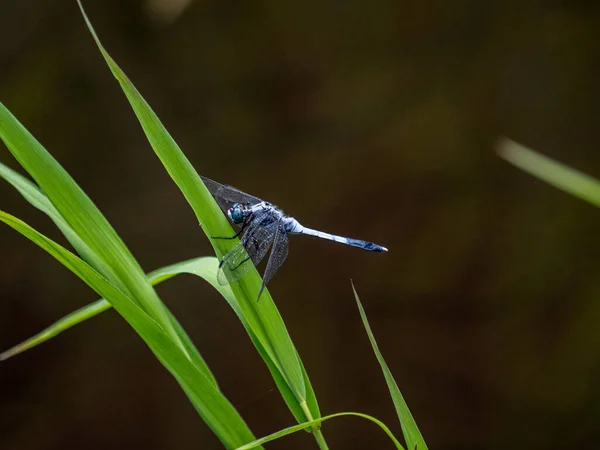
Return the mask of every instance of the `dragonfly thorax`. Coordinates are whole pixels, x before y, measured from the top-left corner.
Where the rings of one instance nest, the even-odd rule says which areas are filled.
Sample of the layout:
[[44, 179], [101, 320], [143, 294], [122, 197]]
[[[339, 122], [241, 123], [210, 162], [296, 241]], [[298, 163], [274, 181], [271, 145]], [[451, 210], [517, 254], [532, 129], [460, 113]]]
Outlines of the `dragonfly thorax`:
[[295, 234], [301, 234], [304, 228], [295, 218], [289, 216], [285, 216], [283, 219], [286, 232], [288, 233]]

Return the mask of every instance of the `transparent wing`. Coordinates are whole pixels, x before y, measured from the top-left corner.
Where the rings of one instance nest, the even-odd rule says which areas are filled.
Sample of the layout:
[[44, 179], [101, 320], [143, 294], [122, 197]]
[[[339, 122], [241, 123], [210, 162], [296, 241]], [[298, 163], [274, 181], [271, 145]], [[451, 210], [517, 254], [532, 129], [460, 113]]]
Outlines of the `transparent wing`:
[[259, 198], [245, 193], [229, 185], [224, 185], [202, 176], [201, 177], [208, 189], [215, 198], [220, 207], [226, 212], [234, 203], [249, 204], [251, 205], [259, 203], [263, 200]]
[[277, 229], [278, 221], [269, 221], [269, 214], [264, 214], [257, 216], [243, 236], [241, 240], [225, 255], [221, 261], [217, 277], [219, 284], [224, 285], [237, 281], [249, 272], [251, 268], [259, 264], [264, 257], [273, 242]]
[[267, 265], [263, 278], [263, 282], [258, 297], [259, 299], [265, 287], [274, 276], [287, 257], [289, 248], [289, 243], [287, 233], [283, 221], [279, 220], [277, 224], [276, 232], [274, 237], [272, 250]]
[[223, 286], [238, 280], [247, 274], [254, 265], [242, 242], [240, 241], [224, 256], [220, 264], [217, 276], [218, 283]]

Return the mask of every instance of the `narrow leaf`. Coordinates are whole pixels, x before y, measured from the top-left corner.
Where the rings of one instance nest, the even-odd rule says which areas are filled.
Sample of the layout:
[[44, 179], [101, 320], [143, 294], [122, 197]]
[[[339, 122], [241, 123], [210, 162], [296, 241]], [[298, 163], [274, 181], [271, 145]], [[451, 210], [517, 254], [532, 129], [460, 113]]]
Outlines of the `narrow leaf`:
[[32, 182], [4, 164], [0, 163], [0, 177], [9, 183], [33, 206], [48, 215], [82, 258], [92, 266], [97, 268], [102, 267], [101, 273], [108, 272], [104, 262], [100, 260], [97, 256], [72, 229], [43, 192]]
[[498, 154], [507, 161], [526, 172], [552, 185], [557, 188], [588, 202], [600, 208], [600, 181], [584, 173], [556, 161], [511, 140], [505, 138], [500, 140], [497, 146]]
[[[45, 195], [39, 189], [35, 184], [8, 167], [0, 163], [0, 176], [17, 189], [29, 203], [49, 216], [82, 257], [86, 261], [94, 267], [100, 267], [104, 264], [89, 248], [70, 227]], [[1, 354], [0, 360], [7, 359], [44, 342], [69, 328], [110, 308], [110, 304], [105, 300], [100, 300], [68, 315], [46, 329], [34, 336]], [[215, 378], [184, 330], [168, 310], [166, 312], [170, 322], [188, 355], [197, 368], [217, 385]], [[166, 273], [173, 268], [169, 266], [161, 270]], [[217, 263], [213, 262], [210, 270], [214, 272], [213, 266]], [[207, 274], [207, 269], [204, 269], [203, 273]], [[198, 265], [206, 264], [199, 261]], [[163, 272], [156, 275], [164, 276]]]
[[[161, 283], [179, 274], [187, 273], [198, 276], [211, 284], [226, 300], [238, 316], [254, 344], [267, 363], [269, 369], [284, 399], [298, 421], [305, 417], [304, 412], [278, 370], [271, 363], [260, 342], [249, 327], [229, 286], [220, 286], [216, 279], [216, 269], [219, 261], [213, 257], [200, 257], [161, 268], [148, 274], [149, 281], [154, 285]], [[34, 336], [0, 354], [0, 361], [15, 356], [40, 344], [54, 337], [75, 325], [91, 318], [111, 308], [111, 304], [104, 299], [100, 299], [69, 314]], [[203, 361], [197, 366], [217, 386], [216, 380]], [[197, 353], [190, 349], [189, 353], [193, 355]]]
[[229, 449], [236, 448], [254, 439], [252, 433], [234, 408], [218, 389], [213, 382], [188, 359], [183, 351], [162, 328], [159, 324], [121, 291], [85, 262], [75, 255], [10, 214], [0, 211], [0, 220], [20, 233], [45, 250], [75, 274], [100, 295], [109, 300], [118, 311], [144, 340], [160, 361], [174, 376], [188, 396], [198, 412], [224, 445]]
[[426, 450], [427, 446], [405, 401], [391, 372], [388, 367], [380, 351], [367, 319], [366, 314], [361, 303], [353, 283], [351, 283], [354, 294], [363, 323], [374, 352], [381, 367], [400, 422], [406, 443], [409, 449]]
[[[262, 281], [257, 271], [253, 270], [249, 274], [230, 286], [237, 301], [234, 308], [238, 308], [248, 329], [252, 330], [251, 337], [265, 361], [272, 373], [274, 369], [280, 372], [276, 379], [284, 380], [289, 389], [281, 393], [289, 404], [288, 392], [293, 392], [295, 405], [291, 409], [295, 416], [303, 412], [301, 419], [305, 420], [320, 416], [318, 405], [306, 372], [293, 345], [289, 335], [268, 291], [262, 295], [260, 302], [256, 301]], [[89, 30], [114, 76], [118, 80], [152, 147], [173, 180], [178, 186], [193, 210], [203, 230], [209, 238], [217, 256], [222, 257], [236, 242], [211, 239], [211, 236], [233, 235], [232, 228], [191, 164], [150, 107], [124, 73], [103, 47], [84, 11], [80, 1], [77, 0]], [[281, 382], [276, 383], [281, 389]]]
[[147, 281], [141, 268], [115, 231], [89, 198], [64, 169], [0, 102], [0, 136], [9, 150], [25, 170], [31, 175], [65, 221], [97, 258], [87, 261], [92, 264], [99, 259], [102, 263], [94, 268], [150, 314], [182, 349], [185, 349], [173, 327], [168, 314], [153, 288]]
[[111, 308], [110, 302], [102, 299], [79, 309], [55, 322], [50, 326], [39, 333], [16, 345], [0, 354], [0, 361], [8, 359], [45, 342], [72, 327]]
[[[148, 278], [154, 284], [164, 281], [178, 273], [189, 273], [199, 276], [207, 281], [222, 294], [239, 318], [257, 349], [265, 361], [281, 394], [293, 414], [299, 422], [305, 421], [307, 416], [304, 410], [279, 370], [274, 364], [254, 332], [249, 326], [236, 299], [229, 286], [220, 286], [216, 280], [216, 272], [217, 260], [212, 257], [213, 262], [209, 262], [210, 258], [199, 258], [163, 268], [151, 273]], [[8, 167], [0, 163], [0, 175], [18, 190], [32, 205], [48, 215], [82, 256], [87, 260], [84, 255], [89, 254], [89, 259], [93, 259], [93, 254], [86, 245], [69, 226], [47, 198], [36, 185]], [[52, 338], [73, 326], [111, 308], [110, 304], [106, 300], [101, 299], [66, 316], [34, 336], [0, 354], [0, 360], [4, 360], [30, 349]], [[180, 336], [193, 360], [199, 362], [198, 369], [204, 372], [217, 385], [216, 381], [201, 357], [177, 322], [175, 320], [173, 325]], [[309, 404], [318, 411], [316, 399], [309, 381], [306, 378], [308, 402], [306, 407], [310, 410]], [[306, 374], [303, 366], [302, 371]]]
[[258, 446], [275, 440], [294, 433], [298, 431], [312, 427], [313, 428], [328, 420], [344, 416], [354, 416], [366, 419], [376, 424], [386, 433], [397, 449], [404, 450], [404, 448], [384, 423], [369, 415], [355, 412], [343, 412], [329, 415], [307, 422], [280, 430], [265, 437], [256, 440], [240, 447], [236, 450], [249, 450], [258, 447]]

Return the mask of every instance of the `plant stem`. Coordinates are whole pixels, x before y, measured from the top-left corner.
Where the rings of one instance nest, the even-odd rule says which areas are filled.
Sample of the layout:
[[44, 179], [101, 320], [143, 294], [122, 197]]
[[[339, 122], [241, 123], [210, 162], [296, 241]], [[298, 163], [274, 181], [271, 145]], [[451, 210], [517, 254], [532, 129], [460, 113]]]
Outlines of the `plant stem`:
[[329, 449], [327, 444], [322, 433], [321, 434], [320, 427], [318, 426], [312, 428], [313, 432], [313, 434], [318, 445], [321, 450], [327, 450]]
[[[321, 426], [311, 426], [312, 433], [318, 445], [321, 450], [330, 450], [321, 431]], [[307, 417], [308, 421], [314, 420], [308, 407], [306, 401], [301, 402], [301, 406]]]

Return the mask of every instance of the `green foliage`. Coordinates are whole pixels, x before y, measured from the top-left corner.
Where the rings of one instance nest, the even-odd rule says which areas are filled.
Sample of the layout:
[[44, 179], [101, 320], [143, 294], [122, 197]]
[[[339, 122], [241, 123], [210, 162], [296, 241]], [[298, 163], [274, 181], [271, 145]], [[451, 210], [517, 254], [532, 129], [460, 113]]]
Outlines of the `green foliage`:
[[[10, 214], [0, 211], [0, 220], [14, 229], [49, 253], [100, 295], [101, 299], [68, 315], [26, 341], [0, 354], [1, 361], [33, 347], [82, 322], [112, 307], [131, 325], [180, 385], [200, 415], [226, 448], [256, 448], [265, 443], [303, 429], [312, 432], [319, 448], [328, 448], [319, 427], [323, 421], [344, 415], [354, 415], [374, 422], [384, 430], [399, 450], [403, 448], [387, 427], [375, 418], [361, 413], [347, 412], [321, 417], [316, 398], [307, 374], [268, 290], [263, 293], [260, 302], [256, 301], [262, 280], [256, 270], [229, 286], [220, 286], [216, 279], [218, 259], [214, 257], [202, 257], [164, 267], [146, 275], [119, 236], [91, 200], [61, 166], [0, 102], [0, 138], [20, 164], [34, 179], [35, 183], [0, 163], [0, 176], [17, 189], [29, 203], [49, 216], [77, 252], [73, 253]], [[182, 273], [193, 274], [204, 279], [218, 291], [233, 309], [268, 368], [283, 398], [299, 424], [257, 440], [235, 409], [220, 391], [216, 380], [200, 354], [183, 329], [155, 292], [152, 286]], [[214, 248], [217, 258], [223, 255], [237, 242], [214, 239], [210, 237], [234, 234], [231, 226], [206, 188], [198, 174], [147, 103], [103, 47], [78, 1], [87, 26], [110, 69], [120, 84], [154, 151], [185, 197]], [[425, 444], [389, 370], [378, 349], [357, 295], [354, 291], [364, 325], [385, 375], [409, 448], [427, 449]]]
[[[310, 382], [281, 317], [269, 293], [265, 291], [260, 302], [255, 302], [262, 282], [259, 273], [255, 270], [231, 286], [236, 300], [234, 308], [243, 321], [247, 329], [251, 331], [250, 337], [269, 368], [277, 385], [290, 409], [298, 421], [306, 421], [320, 416], [319, 408]], [[78, 1], [87, 25], [111, 71], [120, 84], [154, 151], [175, 183], [179, 187], [195, 214], [204, 232], [211, 241], [218, 257], [223, 256], [236, 242], [209, 238], [213, 236], [229, 236], [234, 233], [232, 228], [192, 165], [144, 99], [104, 48]]]
[[498, 154], [504, 159], [519, 168], [567, 193], [586, 201], [596, 206], [600, 207], [600, 181], [590, 176], [556, 161], [511, 140], [505, 138], [500, 140], [497, 146]]
[[124, 244], [101, 213], [54, 158], [38, 143], [4, 106], [0, 103], [0, 137], [14, 156], [35, 179], [48, 198], [45, 202], [40, 190], [28, 189], [22, 178], [11, 177], [13, 185], [18, 184], [25, 197], [40, 208], [44, 207], [65, 234], [73, 242], [83, 250], [82, 259], [9, 214], [0, 211], [0, 220], [22, 234], [52, 255], [110, 303], [131, 325], [180, 384], [199, 413], [227, 448], [234, 448], [254, 439], [252, 434], [242, 419], [218, 388], [207, 366], [183, 330], [158, 297], [143, 273], [141, 279], [136, 275], [141, 269]]
[[[260, 302], [256, 302], [262, 281], [256, 269], [236, 283], [232, 285], [238, 316], [243, 316], [243, 323], [251, 332], [250, 336], [271, 372], [289, 408], [300, 422], [320, 417], [318, 405], [310, 382], [281, 317], [268, 292], [264, 292]], [[234, 233], [228, 221], [207, 189], [196, 171], [150, 107], [102, 45], [78, 0], [78, 2], [87, 25], [111, 71], [120, 84], [154, 151], [173, 180], [178, 186], [194, 212], [202, 228], [214, 247], [217, 257], [223, 256], [236, 242], [224, 240], [213, 240], [210, 236], [226, 236]]]
[[330, 419], [345, 416], [356, 416], [371, 421], [377, 425], [386, 433], [397, 449], [404, 450], [404, 448], [391, 432], [387, 426], [376, 418], [365, 414], [353, 412], [342, 412], [325, 416], [315, 420], [280, 430], [265, 437], [258, 439], [239, 448], [236, 450], [249, 450], [257, 447], [261, 445], [307, 428], [317, 426]]
[[366, 331], [374, 352], [382, 370], [401, 425], [406, 443], [409, 449], [416, 449], [421, 450], [428, 448], [401, 393], [396, 382], [383, 357], [379, 349], [366, 316], [365, 312], [353, 283], [352, 288], [364, 327]]
[[[111, 308], [111, 304], [106, 299], [100, 299], [73, 312], [62, 318], [36, 335], [0, 354], [0, 360], [4, 360], [17, 355], [38, 345], [54, 337], [70, 328], [91, 318]], [[233, 298], [230, 287], [218, 285], [215, 275], [218, 261], [215, 257], [200, 257], [191, 260], [182, 262], [161, 268], [148, 274], [148, 281], [154, 286], [175, 276], [184, 273], [199, 276], [216, 288], [225, 298]], [[216, 381], [211, 373], [207, 371], [206, 376], [210, 377], [216, 386]], [[186, 345], [191, 345], [186, 336]], [[179, 326], [175, 320], [173, 326]], [[185, 332], [180, 330], [181, 335]]]

